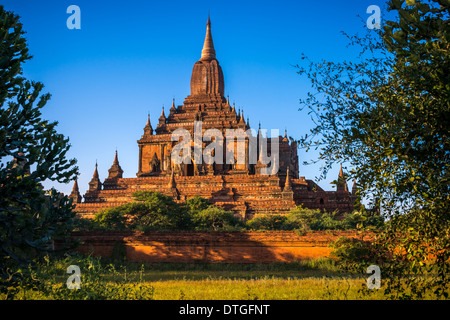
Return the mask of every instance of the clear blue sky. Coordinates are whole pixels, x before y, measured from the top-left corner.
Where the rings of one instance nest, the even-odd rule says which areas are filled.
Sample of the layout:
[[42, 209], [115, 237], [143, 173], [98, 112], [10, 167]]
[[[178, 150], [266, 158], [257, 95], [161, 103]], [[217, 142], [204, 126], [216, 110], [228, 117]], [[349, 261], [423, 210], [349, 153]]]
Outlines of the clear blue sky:
[[[385, 2], [377, 0], [329, 1], [156, 1], [150, 0], [140, 1], [56, 0], [52, 1], [2, 0], [4, 7], [21, 16], [33, 59], [24, 64], [24, 73], [28, 79], [42, 82], [52, 97], [43, 110], [44, 118], [59, 122], [58, 131], [69, 137], [72, 146], [68, 157], [78, 159], [80, 193], [85, 194], [97, 160], [101, 181], [106, 178], [117, 148], [125, 177], [135, 177], [138, 169], [138, 150], [137, 141], [142, 135], [148, 111], [155, 127], [163, 105], [169, 109], [173, 98], [179, 105], [190, 92], [190, 78], [193, 65], [200, 57], [205, 34], [208, 11], [211, 17], [213, 38], [217, 57], [224, 73], [225, 91], [250, 120], [252, 126], [257, 127], [259, 120], [265, 129], [279, 129], [282, 134], [286, 128], [290, 137], [299, 138], [313, 125], [306, 111], [299, 112], [299, 99], [305, 96], [310, 88], [308, 81], [297, 74], [293, 65], [301, 63], [300, 56], [302, 52], [314, 60], [324, 59], [338, 61], [355, 55], [341, 31], [351, 34], [364, 33], [364, 21], [371, 15], [366, 13], [368, 5], [379, 5], [384, 15]], [[81, 30], [70, 30], [66, 27], [67, 7], [73, 4], [81, 8]], [[313, 180], [319, 175], [320, 164], [308, 166], [300, 165], [300, 175]], [[326, 190], [332, 190], [330, 182], [337, 177], [339, 168], [337, 164], [335, 169], [318, 184]], [[299, 150], [300, 162], [314, 158], [316, 153]], [[72, 185], [61, 185], [51, 182], [46, 187], [54, 186], [62, 192], [70, 193]]]

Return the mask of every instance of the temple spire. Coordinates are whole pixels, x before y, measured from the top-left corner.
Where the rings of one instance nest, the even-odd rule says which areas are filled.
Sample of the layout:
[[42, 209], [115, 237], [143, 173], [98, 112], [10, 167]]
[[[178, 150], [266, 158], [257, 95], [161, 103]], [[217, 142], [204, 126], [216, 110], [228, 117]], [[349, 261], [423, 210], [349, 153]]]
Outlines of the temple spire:
[[286, 142], [288, 142], [289, 141], [287, 135], [287, 129], [285, 129], [285, 133], [283, 139], [282, 140]]
[[113, 163], [113, 165], [119, 165], [118, 158], [118, 153], [116, 149], [115, 153], [115, 157]]
[[79, 186], [78, 188], [77, 178], [75, 178], [75, 181], [73, 187], [72, 192], [79, 192]]
[[74, 203], [81, 203], [82, 199], [82, 198], [79, 192], [79, 186], [78, 188], [77, 178], [75, 178], [75, 180], [71, 194], [70, 193], [69, 198], [72, 198]]
[[89, 183], [89, 191], [96, 191], [101, 190], [102, 184], [100, 181], [97, 166], [98, 168], [97, 162], [96, 160], [94, 175], [93, 173], [93, 177]]
[[244, 126], [246, 125], [243, 112], [243, 108], [241, 111], [240, 119], [239, 120], [239, 124], [243, 124]]
[[118, 156], [118, 152], [116, 148], [116, 150], [114, 160], [112, 165], [108, 171], [108, 176], [105, 180], [103, 184], [103, 189], [106, 190], [112, 190], [117, 188], [118, 183], [118, 179], [122, 178], [123, 176], [123, 171], [119, 163]]
[[344, 178], [343, 169], [342, 164], [340, 165], [339, 178]]
[[337, 184], [337, 191], [344, 191], [348, 192], [348, 187], [347, 182], [344, 175], [342, 165], [341, 163]]
[[123, 171], [121, 167], [120, 166], [118, 159], [118, 153], [116, 149], [115, 156], [112, 166], [108, 171], [109, 173], [108, 179], [111, 179], [122, 178]]
[[99, 179], [98, 169], [98, 165], [96, 160], [95, 167], [95, 168], [93, 176], [94, 179]]
[[195, 63], [192, 71], [191, 82], [191, 94], [188, 100], [192, 100], [190, 98], [197, 98], [206, 102], [215, 101], [221, 101], [225, 102], [224, 93], [225, 87], [223, 73], [218, 61], [217, 61], [214, 47], [211, 32], [211, 20], [208, 18], [206, 34], [200, 60]]
[[175, 113], [176, 109], [175, 104], [175, 98], [173, 98], [173, 100], [172, 105], [170, 109], [170, 113]]
[[289, 166], [288, 164], [286, 172], [286, 176], [285, 185], [283, 191], [292, 191], [292, 189], [290, 179]]
[[352, 195], [356, 195], [357, 190], [357, 186], [356, 181], [357, 180], [353, 179], [352, 194]]
[[164, 109], [164, 105], [162, 108], [162, 112], [160, 118], [159, 119], [160, 121], [163, 120], [165, 121], [166, 117], [165, 116]]
[[208, 15], [207, 27], [205, 39], [200, 60], [212, 60], [216, 58], [215, 53], [212, 37], [211, 32], [211, 22], [209, 17]]
[[148, 113], [148, 117], [146, 125], [144, 128], [144, 135], [153, 135], [153, 129], [151, 125], [150, 118], [150, 113]]
[[164, 105], [162, 108], [162, 112], [160, 117], [159, 118], [159, 122], [155, 131], [156, 131], [156, 135], [157, 134], [165, 133], [166, 131], [166, 117], [164, 111]]

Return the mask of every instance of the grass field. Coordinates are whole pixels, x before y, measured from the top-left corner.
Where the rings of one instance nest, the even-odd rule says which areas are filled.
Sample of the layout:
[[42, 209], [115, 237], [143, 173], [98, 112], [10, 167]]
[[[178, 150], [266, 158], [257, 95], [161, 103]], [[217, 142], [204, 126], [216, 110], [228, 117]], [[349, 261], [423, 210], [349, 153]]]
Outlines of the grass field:
[[[113, 299], [194, 300], [261, 300], [348, 299], [386, 299], [382, 289], [367, 290], [365, 275], [342, 272], [334, 261], [325, 259], [302, 261], [294, 263], [248, 264], [156, 264], [120, 263], [90, 258], [76, 257], [47, 262], [34, 269], [33, 278], [40, 280], [41, 286], [36, 287], [22, 286], [14, 293], [14, 299]], [[81, 290], [67, 290], [66, 282], [69, 276], [66, 272], [68, 265], [79, 265], [81, 273]], [[0, 299], [5, 299], [6, 295], [0, 293]]]

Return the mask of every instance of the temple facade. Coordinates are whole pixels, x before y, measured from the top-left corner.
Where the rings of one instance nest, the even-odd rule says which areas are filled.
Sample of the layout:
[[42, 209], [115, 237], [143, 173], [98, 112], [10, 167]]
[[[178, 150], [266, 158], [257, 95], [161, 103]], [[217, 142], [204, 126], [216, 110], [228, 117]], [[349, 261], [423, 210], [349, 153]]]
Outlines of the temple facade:
[[[96, 166], [83, 202], [76, 181], [71, 196], [76, 204], [76, 212], [83, 217], [92, 217], [98, 210], [123, 204], [133, 200], [131, 194], [138, 190], [158, 191], [171, 196], [178, 201], [184, 201], [189, 198], [198, 195], [208, 199], [215, 204], [231, 210], [245, 220], [261, 214], [284, 214], [299, 205], [310, 208], [318, 208], [330, 211], [349, 212], [353, 210], [356, 186], [349, 192], [341, 166], [336, 191], [325, 191], [312, 181], [299, 176], [299, 163], [296, 143], [288, 138], [286, 130], [283, 135], [267, 137], [260, 128], [254, 130], [250, 127], [249, 118], [245, 119], [243, 110], [236, 110], [235, 105], [231, 106], [228, 97], [223, 96], [225, 85], [222, 69], [216, 57], [211, 31], [211, 23], [208, 17], [205, 39], [200, 60], [194, 64], [190, 84], [190, 93], [181, 105], [176, 105], [174, 99], [168, 113], [163, 108], [155, 129], [153, 128], [149, 114], [141, 137], [137, 142], [139, 150], [138, 172], [136, 178], [123, 178], [123, 171], [120, 167], [117, 150], [107, 178], [101, 183]], [[246, 134], [233, 136], [225, 141], [223, 137], [229, 137], [231, 133]], [[205, 161], [205, 155], [209, 155], [215, 161]], [[177, 149], [182, 143], [184, 147], [181, 151]]]

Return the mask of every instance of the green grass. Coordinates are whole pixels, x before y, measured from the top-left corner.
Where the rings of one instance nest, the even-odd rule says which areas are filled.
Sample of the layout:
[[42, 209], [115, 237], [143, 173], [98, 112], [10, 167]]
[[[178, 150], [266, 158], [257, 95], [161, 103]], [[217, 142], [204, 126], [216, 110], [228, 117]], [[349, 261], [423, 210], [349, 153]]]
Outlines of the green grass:
[[[341, 271], [333, 260], [323, 259], [309, 260], [292, 263], [248, 264], [209, 264], [201, 263], [191, 264], [161, 263], [157, 264], [119, 263], [108, 260], [88, 257], [72, 257], [52, 261], [48, 260], [33, 267], [33, 278], [40, 282], [40, 286], [21, 286], [15, 291], [9, 293], [8, 298], [23, 299], [125, 299], [203, 300], [207, 299], [224, 300], [289, 299], [384, 299], [383, 290], [365, 290], [366, 279], [364, 275], [345, 272]], [[69, 276], [66, 272], [67, 267], [74, 264], [79, 266], [81, 271], [81, 290], [69, 290], [65, 285]], [[0, 299], [6, 299], [6, 294], [0, 293]]]
[[[312, 299], [358, 299], [363, 298], [358, 292], [363, 282], [363, 279], [350, 279], [310, 278], [292, 278], [282, 279], [274, 277], [246, 279], [230, 279], [184, 280], [158, 281], [153, 283], [155, 290], [154, 299], [198, 299], [202, 300], [207, 299], [219, 300], [223, 299], [232, 300], [274, 300], [281, 299], [285, 300]], [[382, 295], [369, 297], [380, 299]]]

